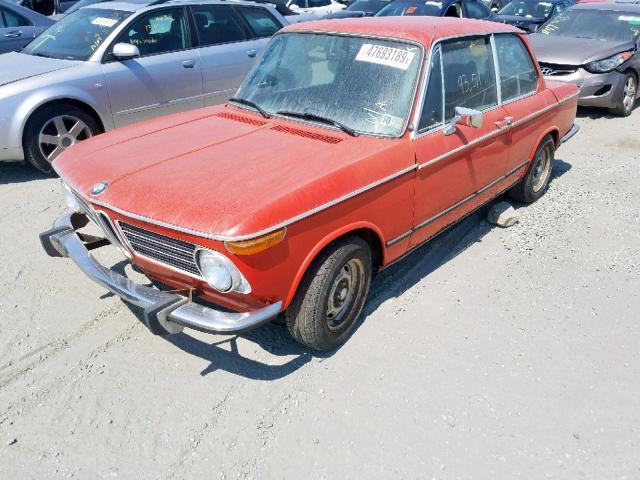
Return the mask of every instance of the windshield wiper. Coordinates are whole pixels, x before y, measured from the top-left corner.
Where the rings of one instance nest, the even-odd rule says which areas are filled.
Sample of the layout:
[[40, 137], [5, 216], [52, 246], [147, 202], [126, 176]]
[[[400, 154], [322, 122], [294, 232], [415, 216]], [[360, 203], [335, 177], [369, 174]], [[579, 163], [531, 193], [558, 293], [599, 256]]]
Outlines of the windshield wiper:
[[34, 56], [46, 58], [55, 58], [38, 52], [32, 52], [27, 54]]
[[229, 99], [229, 101], [248, 106], [253, 108], [260, 114], [265, 118], [271, 118], [271, 115], [260, 107], [259, 105], [252, 101], [242, 98], [233, 97]]
[[336, 127], [348, 134], [356, 138], [359, 135], [356, 131], [340, 122], [333, 119], [307, 112], [303, 113], [288, 111], [278, 111], [277, 114], [280, 115], [303, 119], [304, 120], [314, 121], [323, 123], [331, 125]]

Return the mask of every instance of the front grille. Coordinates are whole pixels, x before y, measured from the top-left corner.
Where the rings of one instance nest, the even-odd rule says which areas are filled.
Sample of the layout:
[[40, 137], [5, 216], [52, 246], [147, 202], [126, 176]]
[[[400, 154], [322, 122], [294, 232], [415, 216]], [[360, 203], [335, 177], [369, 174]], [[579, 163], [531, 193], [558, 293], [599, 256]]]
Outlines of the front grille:
[[194, 254], [196, 249], [196, 245], [140, 228], [123, 222], [119, 222], [120, 228], [133, 250], [140, 255], [170, 266], [193, 275], [200, 276], [199, 270], [195, 262]]
[[540, 63], [541, 70], [544, 76], [560, 76], [573, 74], [577, 71], [578, 67], [570, 65], [565, 65], [545, 63]]

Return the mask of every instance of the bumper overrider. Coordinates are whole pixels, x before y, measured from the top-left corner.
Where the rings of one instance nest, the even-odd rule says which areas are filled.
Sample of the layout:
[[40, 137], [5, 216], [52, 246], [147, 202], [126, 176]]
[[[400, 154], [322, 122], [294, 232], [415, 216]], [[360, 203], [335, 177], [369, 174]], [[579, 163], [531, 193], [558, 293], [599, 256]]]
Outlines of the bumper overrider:
[[53, 257], [69, 257], [90, 278], [124, 300], [143, 309], [143, 321], [152, 333], [162, 335], [181, 332], [185, 327], [209, 333], [228, 334], [238, 334], [252, 329], [274, 318], [281, 311], [282, 301], [277, 302], [260, 309], [248, 312], [226, 312], [196, 303], [181, 295], [162, 291], [158, 289], [135, 283], [125, 276], [103, 266], [90, 254], [89, 249], [109, 243], [102, 239], [89, 238], [76, 230], [87, 224], [87, 218], [83, 213], [67, 213], [55, 221], [52, 229], [40, 234], [41, 243], [47, 254]]

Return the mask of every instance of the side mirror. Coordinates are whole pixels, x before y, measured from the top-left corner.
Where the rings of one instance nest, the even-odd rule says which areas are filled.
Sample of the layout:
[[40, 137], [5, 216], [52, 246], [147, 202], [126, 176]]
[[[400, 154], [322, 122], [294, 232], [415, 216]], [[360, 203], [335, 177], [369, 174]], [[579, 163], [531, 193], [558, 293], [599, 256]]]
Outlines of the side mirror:
[[455, 116], [451, 119], [449, 123], [445, 124], [444, 131], [444, 135], [450, 135], [456, 132], [456, 125], [464, 125], [475, 128], [481, 128], [483, 124], [483, 112], [473, 109], [462, 107], [455, 107]]
[[121, 61], [130, 59], [135, 58], [140, 56], [140, 52], [137, 46], [127, 43], [116, 43], [113, 48], [113, 55], [116, 59]]

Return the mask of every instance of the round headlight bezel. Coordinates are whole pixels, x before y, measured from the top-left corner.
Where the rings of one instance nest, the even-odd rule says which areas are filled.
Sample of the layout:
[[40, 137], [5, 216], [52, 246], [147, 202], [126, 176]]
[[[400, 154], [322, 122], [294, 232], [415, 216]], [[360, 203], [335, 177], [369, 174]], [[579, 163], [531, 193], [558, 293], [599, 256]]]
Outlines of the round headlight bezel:
[[[221, 293], [227, 293], [234, 292], [246, 294], [251, 293], [251, 288], [249, 284], [237, 267], [228, 257], [217, 251], [205, 248], [198, 248], [194, 253], [194, 259], [201, 276], [212, 288]], [[228, 275], [230, 280], [229, 287], [225, 289], [221, 284], [216, 285], [211, 275], [207, 273], [202, 265], [201, 257], [205, 255], [209, 257], [210, 261], [216, 262], [218, 266], [224, 269]]]

